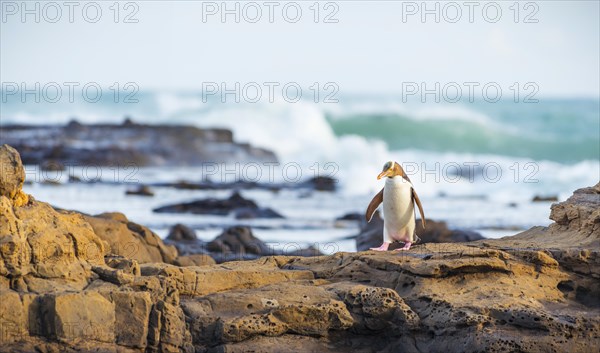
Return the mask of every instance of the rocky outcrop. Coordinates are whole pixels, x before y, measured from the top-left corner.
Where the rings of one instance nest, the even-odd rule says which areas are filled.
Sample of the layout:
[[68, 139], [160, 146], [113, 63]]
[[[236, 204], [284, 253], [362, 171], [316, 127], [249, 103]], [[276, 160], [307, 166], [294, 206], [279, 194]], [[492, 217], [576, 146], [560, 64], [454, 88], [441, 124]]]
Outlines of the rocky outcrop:
[[62, 170], [67, 166], [83, 166], [87, 165], [102, 166], [175, 166], [198, 165], [207, 162], [238, 162], [242, 160], [248, 162], [273, 162], [277, 160], [273, 152], [234, 141], [232, 131], [224, 129], [202, 129], [191, 126], [163, 125], [150, 125], [138, 124], [128, 120], [121, 124], [81, 124], [75, 120], [64, 126], [43, 126], [3, 125], [3, 142], [9, 144], [20, 151], [24, 163], [41, 165], [46, 169]]
[[0, 147], [0, 196], [4, 196], [10, 200], [18, 206], [24, 205], [28, 202], [28, 198], [26, 194], [21, 191], [25, 180], [25, 174], [19, 153], [15, 149], [8, 145], [5, 144]]
[[214, 215], [225, 216], [233, 212], [235, 219], [270, 218], [283, 218], [283, 216], [270, 208], [261, 208], [252, 200], [244, 198], [240, 193], [236, 191], [229, 198], [223, 199], [210, 198], [197, 200], [190, 202], [176, 204], [164, 206], [152, 210], [158, 213], [187, 213], [207, 215]]
[[252, 260], [266, 256], [281, 255], [318, 256], [322, 254], [316, 249], [310, 247], [301, 249], [287, 253], [269, 246], [254, 235], [252, 231], [249, 227], [241, 226], [235, 226], [227, 228], [212, 241], [206, 242], [196, 238], [195, 232], [189, 228], [179, 224], [172, 227], [169, 236], [165, 239], [165, 243], [176, 247], [182, 256], [195, 256], [202, 255], [209, 256], [218, 263], [237, 260]]
[[[416, 223], [416, 232], [420, 239], [419, 243], [443, 243], [466, 242], [484, 239], [479, 233], [473, 231], [457, 229], [449, 229], [444, 221], [427, 220], [425, 229], [422, 227], [422, 223], [419, 218]], [[364, 222], [364, 216], [360, 216], [361, 229], [359, 234], [355, 238], [358, 251], [363, 251], [380, 246], [383, 238], [383, 220], [377, 210], [370, 223]], [[392, 243], [389, 250], [393, 250], [402, 247], [402, 243]], [[344, 218], [355, 218], [347, 214]]]
[[262, 183], [258, 182], [242, 180], [237, 180], [233, 182], [223, 182], [215, 181], [205, 178], [205, 180], [197, 181], [182, 180], [175, 182], [164, 182], [152, 184], [152, 186], [161, 187], [169, 187], [177, 189], [190, 190], [250, 190], [255, 189], [266, 190], [276, 192], [284, 189], [299, 190], [303, 191], [307, 196], [313, 191], [319, 191], [332, 192], [337, 190], [338, 181], [334, 178], [322, 176], [313, 177], [301, 182], [275, 182], [271, 181]]
[[[553, 206], [552, 217], [556, 222], [547, 228], [537, 227], [512, 237], [463, 243], [429, 243], [416, 245], [408, 252], [372, 252], [344, 253], [318, 257], [270, 256], [251, 261], [237, 261], [201, 266], [180, 266], [164, 262], [141, 263], [129, 257], [111, 254], [113, 247], [98, 235], [102, 229], [105, 237], [129, 228], [129, 221], [119, 215], [104, 216], [94, 228], [89, 219], [75, 212], [59, 211], [30, 197], [25, 205], [3, 192], [0, 196], [0, 352], [286, 352], [422, 352], [549, 352], [553, 351], [592, 352], [600, 345], [600, 272], [599, 185], [576, 192], [568, 201]], [[150, 243], [151, 237], [133, 226], [140, 239]], [[154, 256], [165, 256], [158, 247]], [[108, 227], [102, 221], [118, 222]], [[14, 152], [3, 148], [2, 154]]]
[[126, 216], [120, 213], [105, 213], [95, 216], [84, 216], [85, 220], [90, 224], [94, 232], [97, 236], [108, 244], [107, 249], [107, 254], [113, 254], [118, 255], [135, 260], [140, 263], [157, 262], [163, 262], [172, 263], [177, 256], [177, 250], [172, 246], [165, 245], [161, 239], [147, 227], [129, 221]]

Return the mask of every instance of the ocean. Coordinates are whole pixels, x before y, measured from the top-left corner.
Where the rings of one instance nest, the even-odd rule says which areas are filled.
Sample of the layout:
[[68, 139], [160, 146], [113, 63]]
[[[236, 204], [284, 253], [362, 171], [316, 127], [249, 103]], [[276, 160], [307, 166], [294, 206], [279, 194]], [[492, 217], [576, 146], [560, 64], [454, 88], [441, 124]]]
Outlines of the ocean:
[[[134, 103], [115, 102], [113, 95], [106, 94], [96, 103], [36, 102], [31, 99], [23, 104], [18, 96], [9, 96], [2, 104], [0, 124], [62, 124], [74, 119], [83, 122], [122, 122], [126, 116], [140, 123], [190, 124], [200, 127], [224, 127], [233, 130], [235, 140], [270, 149], [277, 153], [278, 165], [250, 165], [243, 160], [234, 165], [221, 165], [211, 179], [225, 181], [240, 179], [294, 183], [317, 175], [333, 177], [338, 183], [339, 191], [334, 193], [317, 192], [307, 195], [300, 191], [244, 191], [244, 196], [255, 199], [261, 206], [271, 207], [286, 216], [286, 220], [253, 220], [243, 223], [254, 227], [257, 236], [275, 246], [292, 250], [296, 246], [313, 245], [328, 253], [340, 250], [354, 251], [354, 241], [347, 238], [358, 231], [356, 224], [334, 220], [349, 212], [363, 212], [371, 198], [384, 184], [375, 179], [385, 161], [394, 160], [402, 164], [420, 196], [428, 218], [447, 221], [450, 227], [475, 230], [494, 238], [512, 234], [536, 225], [547, 225], [551, 202], [531, 202], [534, 196], [557, 196], [559, 201], [566, 199], [575, 189], [596, 184], [600, 179], [600, 102], [596, 99], [541, 99], [536, 103], [515, 102], [510, 98], [491, 103], [483, 100], [455, 103], [422, 102], [416, 99], [407, 101], [395, 96], [356, 95], [340, 96], [338, 102], [326, 103], [305, 99], [292, 103], [280, 99], [272, 102], [223, 102], [217, 97], [206, 97], [194, 92], [138, 92]], [[155, 214], [152, 207], [209, 196], [225, 197], [229, 191], [191, 191], [157, 188], [155, 198], [149, 199], [123, 194], [132, 184], [183, 180], [198, 181], [207, 171], [200, 167], [162, 168], [139, 168], [128, 183], [69, 184], [61, 175], [62, 186], [34, 183], [25, 187], [27, 192], [56, 206], [91, 213], [118, 211], [124, 213], [132, 220], [146, 225], [165, 237], [171, 224], [182, 223], [192, 226], [202, 239], [212, 239], [225, 226], [239, 223], [231, 217]], [[101, 174], [104, 181], [114, 181], [115, 172], [104, 168]], [[28, 176], [35, 181], [41, 172], [28, 165]]]

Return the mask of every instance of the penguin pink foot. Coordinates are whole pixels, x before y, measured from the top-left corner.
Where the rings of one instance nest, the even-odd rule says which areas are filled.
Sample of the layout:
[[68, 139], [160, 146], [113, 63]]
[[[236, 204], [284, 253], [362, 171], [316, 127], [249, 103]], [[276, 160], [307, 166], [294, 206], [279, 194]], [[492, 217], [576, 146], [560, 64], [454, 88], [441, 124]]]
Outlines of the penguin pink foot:
[[375, 248], [370, 248], [370, 250], [379, 251], [387, 251], [390, 244], [391, 243], [385, 242], [379, 247]]
[[410, 249], [412, 244], [412, 242], [406, 242], [402, 248], [395, 249], [394, 251], [405, 251]]

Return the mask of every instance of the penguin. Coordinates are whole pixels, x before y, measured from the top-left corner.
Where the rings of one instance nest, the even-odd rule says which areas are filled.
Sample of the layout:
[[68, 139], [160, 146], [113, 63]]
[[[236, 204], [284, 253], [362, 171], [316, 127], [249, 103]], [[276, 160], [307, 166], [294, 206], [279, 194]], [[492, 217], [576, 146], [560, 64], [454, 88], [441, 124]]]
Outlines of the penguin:
[[399, 241], [404, 243], [403, 247], [396, 250], [409, 250], [412, 244], [419, 240], [415, 233], [416, 224], [414, 207], [415, 202], [419, 209], [422, 221], [423, 228], [425, 228], [426, 222], [421, 202], [409, 178], [406, 174], [401, 166], [397, 162], [389, 161], [383, 166], [383, 170], [377, 177], [378, 180], [386, 176], [385, 187], [377, 193], [368, 206], [365, 215], [367, 222], [370, 222], [375, 211], [382, 202], [383, 204], [384, 225], [383, 236], [383, 242], [381, 246], [377, 248], [371, 248], [371, 250], [382, 251], [387, 251], [390, 244], [395, 241]]

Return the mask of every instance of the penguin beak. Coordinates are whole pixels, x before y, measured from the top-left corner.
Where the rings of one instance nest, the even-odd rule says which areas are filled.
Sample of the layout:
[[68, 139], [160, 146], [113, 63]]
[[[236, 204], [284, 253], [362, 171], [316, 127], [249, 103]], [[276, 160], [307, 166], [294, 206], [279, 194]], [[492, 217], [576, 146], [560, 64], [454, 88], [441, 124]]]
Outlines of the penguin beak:
[[377, 180], [380, 180], [381, 178], [389, 176], [391, 173], [391, 169], [389, 169], [387, 170], [382, 172], [377, 176]]

